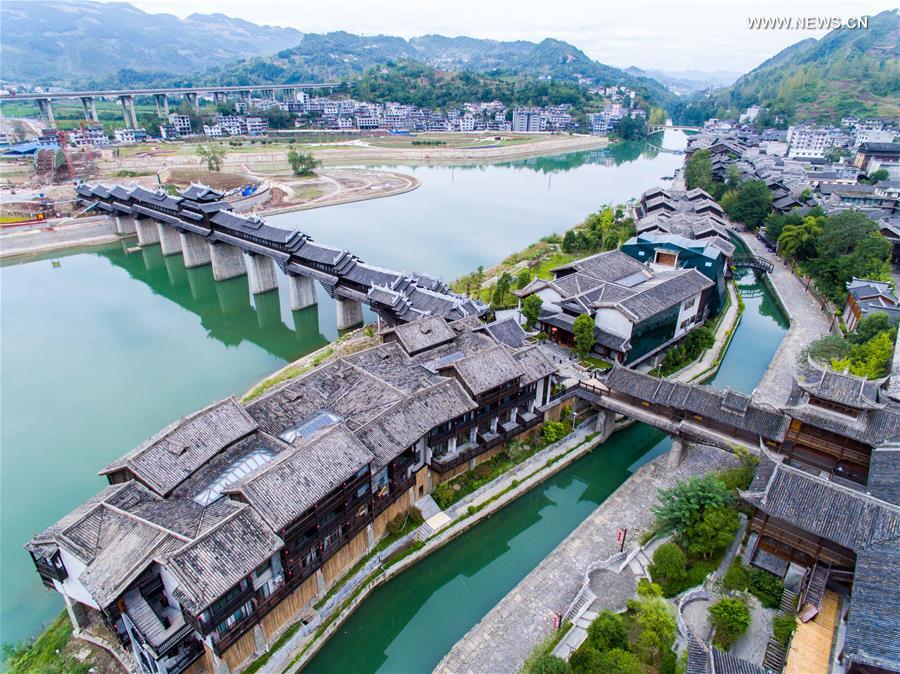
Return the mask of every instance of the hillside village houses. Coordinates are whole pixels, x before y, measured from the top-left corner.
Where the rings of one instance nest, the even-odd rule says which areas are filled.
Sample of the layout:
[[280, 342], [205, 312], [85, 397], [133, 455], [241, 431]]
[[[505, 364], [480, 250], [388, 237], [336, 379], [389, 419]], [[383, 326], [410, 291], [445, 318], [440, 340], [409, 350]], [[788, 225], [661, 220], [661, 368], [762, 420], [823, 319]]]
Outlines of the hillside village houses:
[[544, 418], [558, 418], [560, 404], [549, 397], [561, 359], [542, 346], [525, 344], [525, 334], [512, 318], [485, 325], [477, 316], [450, 322], [437, 315], [384, 329], [382, 344], [338, 359], [292, 379], [246, 405], [230, 397], [175, 422], [100, 471], [110, 485], [34, 538], [26, 546], [45, 585], [62, 594], [73, 625], [102, 620], [147, 672], [179, 674], [194, 664], [219, 673], [233, 671], [268, 645], [384, 536], [388, 522], [444, 481], [499, 453], [507, 441], [539, 430]]

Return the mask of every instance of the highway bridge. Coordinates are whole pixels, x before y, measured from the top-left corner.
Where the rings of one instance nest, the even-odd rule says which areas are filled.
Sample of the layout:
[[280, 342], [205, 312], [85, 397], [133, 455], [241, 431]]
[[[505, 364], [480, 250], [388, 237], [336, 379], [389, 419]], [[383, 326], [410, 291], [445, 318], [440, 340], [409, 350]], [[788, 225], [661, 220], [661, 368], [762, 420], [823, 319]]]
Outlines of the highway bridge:
[[204, 186], [194, 185], [177, 195], [143, 188], [82, 183], [76, 186], [77, 197], [85, 209], [115, 217], [117, 231], [122, 234], [136, 233], [140, 246], [160, 245], [163, 256], [182, 254], [186, 269], [211, 264], [214, 280], [222, 281], [246, 274], [252, 294], [267, 293], [278, 288], [276, 267], [288, 277], [292, 309], [299, 310], [316, 304], [315, 282], [319, 282], [330, 296], [336, 300], [338, 329], [346, 329], [362, 323], [362, 304], [366, 304], [389, 324], [405, 323], [427, 315], [439, 315], [451, 320], [484, 314], [488, 306], [452, 292], [443, 281], [427, 275], [398, 272], [368, 264], [348, 251], [316, 242], [303, 232], [272, 227], [259, 217], [237, 215], [223, 199], [223, 194]]
[[699, 132], [703, 130], [703, 128], [698, 126], [680, 125], [652, 125], [648, 127], [648, 133], [651, 134], [661, 132], [668, 130], [678, 130]]
[[230, 93], [236, 95], [240, 100], [249, 101], [252, 92], [260, 92], [273, 100], [280, 91], [285, 100], [289, 101], [295, 98], [297, 90], [332, 90], [344, 85], [340, 82], [322, 82], [318, 83], [246, 85], [232, 86], [215, 85], [192, 87], [174, 87], [38, 92], [20, 93], [10, 92], [0, 93], [0, 103], [12, 101], [33, 101], [37, 103], [44, 126], [48, 128], [56, 128], [56, 123], [53, 115], [51, 101], [81, 99], [86, 121], [98, 122], [95, 103], [96, 99], [117, 99], [122, 107], [125, 120], [126, 128], [138, 128], [133, 99], [138, 96], [151, 96], [156, 100], [157, 112], [161, 117], [169, 117], [169, 96], [177, 96], [187, 100], [194, 109], [199, 109], [199, 95], [212, 95], [216, 103], [224, 101]]

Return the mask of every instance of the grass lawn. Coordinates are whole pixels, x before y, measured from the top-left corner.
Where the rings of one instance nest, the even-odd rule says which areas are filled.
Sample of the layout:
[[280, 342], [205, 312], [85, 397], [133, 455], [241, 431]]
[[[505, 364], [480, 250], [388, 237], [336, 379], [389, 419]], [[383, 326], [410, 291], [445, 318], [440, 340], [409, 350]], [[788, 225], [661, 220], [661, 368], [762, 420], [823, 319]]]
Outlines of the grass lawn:
[[589, 356], [581, 360], [582, 364], [588, 367], [594, 367], [604, 369], [609, 369], [613, 367], [612, 363], [593, 356]]

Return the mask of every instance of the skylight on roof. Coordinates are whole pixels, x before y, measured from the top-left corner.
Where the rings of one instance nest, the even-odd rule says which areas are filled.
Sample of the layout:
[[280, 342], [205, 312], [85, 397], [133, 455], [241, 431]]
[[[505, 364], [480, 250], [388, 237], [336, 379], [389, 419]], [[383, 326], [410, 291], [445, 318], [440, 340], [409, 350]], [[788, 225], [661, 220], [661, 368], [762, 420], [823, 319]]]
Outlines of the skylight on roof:
[[206, 507], [221, 498], [223, 491], [233, 484], [272, 459], [274, 455], [270, 450], [261, 447], [227, 467], [217, 478], [217, 479], [204, 490], [195, 496], [193, 500], [200, 505]]
[[324, 411], [316, 414], [306, 419], [299, 424], [281, 433], [279, 437], [286, 442], [292, 443], [299, 439], [305, 438], [322, 429], [340, 422], [342, 417], [330, 412]]

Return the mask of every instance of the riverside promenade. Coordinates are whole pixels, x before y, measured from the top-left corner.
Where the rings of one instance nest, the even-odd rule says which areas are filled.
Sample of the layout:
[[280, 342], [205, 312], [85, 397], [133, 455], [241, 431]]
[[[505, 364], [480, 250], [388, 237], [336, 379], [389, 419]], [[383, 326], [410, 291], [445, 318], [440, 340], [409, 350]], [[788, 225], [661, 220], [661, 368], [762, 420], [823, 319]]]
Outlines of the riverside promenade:
[[677, 468], [670, 467], [668, 455], [661, 456], [640, 468], [622, 485], [455, 645], [434, 670], [443, 674], [513, 673], [518, 671], [533, 648], [552, 632], [554, 616], [563, 615], [581, 588], [587, 569], [597, 560], [607, 558], [618, 552], [617, 529], [627, 526], [629, 540], [636, 541], [640, 533], [651, 525], [654, 519], [650, 508], [655, 503], [658, 489], [671, 487], [678, 481], [691, 476], [736, 465], [737, 461], [733, 455], [715, 448], [689, 446]]
[[740, 232], [741, 238], [754, 254], [773, 262], [774, 268], [769, 277], [776, 294], [788, 315], [790, 327], [773, 359], [758, 384], [754, 397], [778, 406], [785, 403], [792, 387], [792, 375], [795, 365], [803, 350], [813, 341], [829, 333], [831, 322], [813, 295], [806, 290], [802, 281], [794, 275], [784, 261], [769, 252], [751, 232]]

